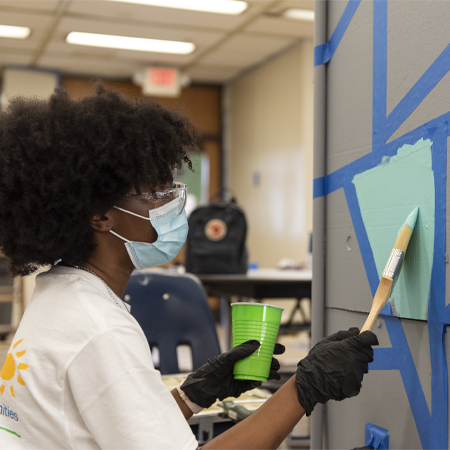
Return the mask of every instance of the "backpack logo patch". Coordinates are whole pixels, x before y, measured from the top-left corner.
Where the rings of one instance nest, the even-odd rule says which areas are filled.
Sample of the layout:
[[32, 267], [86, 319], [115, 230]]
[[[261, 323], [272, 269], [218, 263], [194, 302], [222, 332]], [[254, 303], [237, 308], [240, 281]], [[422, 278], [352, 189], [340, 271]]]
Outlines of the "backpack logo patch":
[[204, 231], [207, 238], [212, 241], [219, 241], [225, 238], [227, 234], [227, 225], [222, 220], [218, 219], [213, 219], [208, 221], [205, 227]]

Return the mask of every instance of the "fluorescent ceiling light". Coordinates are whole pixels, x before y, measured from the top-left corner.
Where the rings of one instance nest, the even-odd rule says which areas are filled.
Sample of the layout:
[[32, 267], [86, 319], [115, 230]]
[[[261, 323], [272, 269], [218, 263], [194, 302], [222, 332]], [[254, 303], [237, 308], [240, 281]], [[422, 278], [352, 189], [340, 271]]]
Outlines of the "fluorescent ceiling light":
[[114, 48], [119, 49], [141, 51], [177, 54], [189, 54], [193, 52], [195, 48], [194, 43], [152, 39], [120, 36], [99, 34], [80, 32], [70, 32], [66, 39], [67, 43], [72, 44], [97, 47]]
[[170, 8], [189, 10], [222, 14], [237, 15], [242, 13], [248, 6], [247, 2], [235, 0], [108, 0], [112, 1], [137, 4]]
[[283, 14], [283, 16], [289, 18], [298, 20], [309, 21], [314, 21], [314, 11], [312, 10], [296, 9], [287, 9]]
[[10, 38], [21, 39], [25, 39], [30, 35], [31, 29], [27, 27], [12, 26], [4, 25], [0, 25], [0, 37]]

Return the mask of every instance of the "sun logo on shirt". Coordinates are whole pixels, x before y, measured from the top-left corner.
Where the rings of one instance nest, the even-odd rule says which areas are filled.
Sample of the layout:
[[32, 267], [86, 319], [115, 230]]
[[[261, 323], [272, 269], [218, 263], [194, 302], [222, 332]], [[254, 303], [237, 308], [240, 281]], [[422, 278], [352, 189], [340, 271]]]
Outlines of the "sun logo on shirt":
[[[17, 371], [22, 370], [28, 370], [29, 366], [23, 363], [18, 363], [17, 365], [12, 353], [8, 353], [0, 374], [0, 379], [6, 381], [12, 380]], [[26, 349], [21, 351], [17, 351], [15, 354], [17, 358], [21, 358], [26, 352]], [[24, 387], [25, 383], [18, 372], [17, 377], [17, 382]], [[5, 383], [2, 383], [0, 387], [0, 395], [3, 395], [6, 385]], [[14, 390], [12, 385], [10, 385], [10, 392], [13, 397], [16, 397]], [[23, 339], [15, 343], [13, 347], [14, 350], [23, 340]]]

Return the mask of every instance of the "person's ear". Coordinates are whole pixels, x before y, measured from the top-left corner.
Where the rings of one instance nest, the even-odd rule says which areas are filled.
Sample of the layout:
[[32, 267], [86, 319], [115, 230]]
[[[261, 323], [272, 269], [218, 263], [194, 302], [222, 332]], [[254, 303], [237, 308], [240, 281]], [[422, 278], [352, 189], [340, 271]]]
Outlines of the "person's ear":
[[95, 231], [103, 232], [107, 232], [113, 228], [113, 220], [112, 216], [109, 211], [104, 214], [98, 214], [92, 217], [90, 221], [91, 226], [93, 227]]

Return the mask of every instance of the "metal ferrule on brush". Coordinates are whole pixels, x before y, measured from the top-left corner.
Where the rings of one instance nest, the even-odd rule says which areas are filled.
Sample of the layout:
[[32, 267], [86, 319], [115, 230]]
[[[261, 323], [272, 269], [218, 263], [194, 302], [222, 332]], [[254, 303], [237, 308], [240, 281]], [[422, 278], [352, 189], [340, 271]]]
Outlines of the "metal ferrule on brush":
[[400, 272], [400, 268], [402, 264], [404, 256], [404, 252], [398, 249], [394, 248], [392, 250], [386, 265], [382, 274], [382, 275], [390, 278], [395, 279], [396, 275]]

